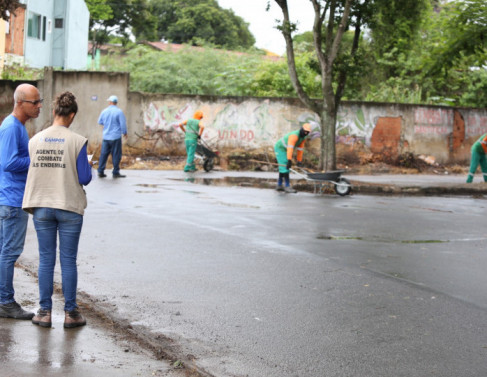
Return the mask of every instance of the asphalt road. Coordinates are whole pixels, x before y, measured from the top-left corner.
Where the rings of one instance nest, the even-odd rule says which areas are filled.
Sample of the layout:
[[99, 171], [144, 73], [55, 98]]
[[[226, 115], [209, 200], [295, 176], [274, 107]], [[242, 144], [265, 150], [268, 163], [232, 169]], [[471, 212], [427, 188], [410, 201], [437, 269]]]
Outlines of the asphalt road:
[[[79, 289], [103, 303], [112, 317], [128, 320], [136, 331], [157, 340], [160, 335], [173, 340], [172, 352], [194, 360], [203, 369], [216, 376], [288, 377], [371, 376], [419, 377], [430, 376], [487, 376], [487, 294], [485, 214], [487, 202], [482, 198], [402, 197], [315, 195], [309, 193], [283, 194], [267, 189], [192, 183], [189, 174], [158, 171], [128, 171], [125, 179], [95, 179], [86, 189], [89, 197], [79, 254]], [[36, 243], [31, 223], [22, 260], [27, 264], [36, 265]]]

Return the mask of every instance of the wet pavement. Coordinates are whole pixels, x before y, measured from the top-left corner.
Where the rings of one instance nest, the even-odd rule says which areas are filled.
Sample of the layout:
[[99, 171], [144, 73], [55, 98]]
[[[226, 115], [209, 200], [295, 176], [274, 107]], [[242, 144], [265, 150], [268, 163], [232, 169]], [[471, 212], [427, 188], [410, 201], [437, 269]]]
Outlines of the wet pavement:
[[[109, 321], [101, 317], [97, 317], [95, 312], [81, 300], [81, 309], [88, 322], [86, 326], [73, 329], [64, 329], [63, 325], [64, 317], [62, 296], [58, 293], [54, 294], [53, 327], [48, 329], [33, 325], [30, 320], [17, 320], [0, 318], [0, 376], [6, 377], [49, 376], [53, 377], [124, 376], [158, 376], [177, 377], [188, 376], [187, 371], [177, 368], [177, 361], [161, 360], [150, 350], [140, 345]], [[27, 310], [34, 312], [39, 308], [35, 301], [38, 297], [38, 289], [36, 277], [18, 265], [15, 271], [16, 300]]]
[[[192, 255], [200, 264], [179, 260], [177, 255], [170, 256], [160, 268], [161, 282], [156, 288], [164, 294], [159, 304], [146, 289], [154, 290], [152, 275], [140, 276], [136, 286], [124, 278], [127, 267], [111, 256], [93, 252], [97, 244], [103, 249], [117, 249], [128, 264], [139, 270], [137, 258], [130, 256], [132, 244], [126, 236], [120, 241], [101, 230], [110, 222], [117, 222], [116, 216], [133, 216], [132, 222], [122, 229], [128, 235], [131, 231], [144, 228], [146, 239], [136, 241], [137, 248], [149, 251], [144, 266], [160, 257], [151, 250], [157, 246], [146, 238], [161, 232], [177, 235], [178, 227], [164, 221], [165, 229], [155, 222], [163, 211], [165, 217], [177, 217], [179, 211], [189, 210], [188, 198], [198, 198], [207, 203], [230, 209], [234, 208], [241, 214], [261, 209], [271, 210], [274, 205], [283, 205], [280, 197], [273, 197], [274, 204], [249, 203], [242, 192], [230, 192], [216, 200], [208, 191], [197, 188], [203, 185], [274, 188], [276, 173], [215, 171], [208, 173], [184, 174], [178, 171], [145, 172], [141, 171], [125, 171], [129, 177], [125, 180], [95, 180], [88, 189], [89, 206], [82, 235], [81, 250], [92, 249], [87, 261], [85, 255], [80, 256], [80, 276], [81, 282], [80, 305], [89, 322], [86, 327], [67, 330], [63, 328], [62, 296], [55, 296], [55, 313], [52, 329], [42, 329], [28, 321], [0, 319], [0, 355], [2, 376], [30, 376], [37, 375], [86, 377], [99, 375], [108, 376], [169, 376], [206, 375], [227, 376], [222, 360], [229, 352], [224, 346], [208, 349], [200, 359], [178, 348], [178, 340], [184, 340], [200, 347], [201, 340], [191, 338], [191, 322], [179, 327], [185, 335], [173, 333], [172, 324], [188, 321], [182, 308], [187, 294], [191, 289], [186, 282], [179, 287], [171, 287], [167, 279], [177, 270], [178, 262], [184, 277], [196, 276], [202, 289], [215, 283], [211, 273], [199, 276], [196, 269], [203, 268], [214, 269], [218, 262], [208, 260], [208, 255]], [[482, 183], [464, 184], [465, 176], [421, 175], [393, 176], [356, 176], [343, 174], [353, 184], [353, 194], [432, 196], [472, 196], [477, 198], [487, 194], [487, 185]], [[22, 266], [16, 269], [15, 284], [17, 301], [32, 311], [37, 310], [37, 297], [35, 236], [29, 219], [29, 231], [26, 243], [26, 251], [19, 261]], [[205, 311], [205, 297], [195, 301], [196, 313], [210, 321], [225, 324], [220, 314]], [[323, 234], [321, 240], [344, 240], [343, 244], [366, 239], [368, 234]], [[184, 246], [183, 254], [188, 247], [207, 254], [212, 243], [203, 231], [199, 236], [201, 247]], [[278, 254], [289, 252], [292, 257], [299, 254], [293, 248], [285, 249], [269, 240], [260, 247], [277, 249]], [[315, 184], [292, 175], [294, 186], [313, 192]], [[178, 211], [168, 204], [154, 203], [151, 211], [151, 197], [161, 195], [160, 200], [182, 201]], [[132, 317], [128, 321], [123, 313], [131, 308], [145, 312], [138, 321]], [[245, 250], [229, 238], [222, 241], [231, 243], [236, 249], [233, 256], [245, 265], [248, 257], [241, 259], [239, 250]], [[211, 233], [217, 226], [213, 219], [201, 218], [203, 229]], [[231, 234], [245, 227], [229, 216], [227, 223]], [[256, 248], [250, 248], [249, 255], [266, 263], [267, 257]], [[224, 343], [214, 330], [202, 328], [203, 332], [207, 331], [215, 344]], [[176, 240], [165, 239], [166, 247], [176, 250], [182, 247]], [[158, 343], [153, 343], [153, 332], [167, 334]], [[332, 201], [336, 211], [351, 205]], [[219, 270], [220, 276], [231, 281], [231, 272]], [[260, 314], [255, 316], [251, 326], [258, 326], [262, 319]], [[190, 218], [179, 218], [175, 224], [192, 223]], [[150, 321], [152, 315], [152, 321], [160, 316], [165, 321], [158, 326]], [[162, 313], [155, 310], [158, 304], [166, 307]], [[184, 183], [180, 193], [176, 193], [178, 182]], [[325, 192], [324, 198], [338, 197], [331, 190], [332, 196]], [[304, 203], [310, 204], [313, 197], [304, 197]], [[261, 237], [260, 231], [257, 227], [252, 234]], [[416, 300], [426, 300], [426, 290], [423, 298], [418, 294]], [[178, 369], [180, 360], [187, 368]], [[241, 375], [246, 375], [245, 369], [237, 369]], [[112, 307], [112, 301], [119, 303], [118, 308]], [[132, 195], [139, 195], [136, 201], [130, 199]], [[143, 218], [139, 216], [139, 210], [146, 213]], [[448, 309], [448, 305], [442, 303], [441, 309]], [[412, 294], [404, 289], [404, 297]], [[243, 330], [236, 324], [237, 334]], [[232, 308], [237, 302], [226, 303]], [[282, 231], [292, 233], [291, 227]], [[138, 304], [139, 295], [145, 299]], [[230, 309], [222, 304], [224, 312]], [[377, 238], [366, 241], [376, 243]], [[146, 332], [145, 325], [153, 329]], [[101, 278], [102, 284], [94, 284]], [[250, 349], [256, 345], [246, 344]]]

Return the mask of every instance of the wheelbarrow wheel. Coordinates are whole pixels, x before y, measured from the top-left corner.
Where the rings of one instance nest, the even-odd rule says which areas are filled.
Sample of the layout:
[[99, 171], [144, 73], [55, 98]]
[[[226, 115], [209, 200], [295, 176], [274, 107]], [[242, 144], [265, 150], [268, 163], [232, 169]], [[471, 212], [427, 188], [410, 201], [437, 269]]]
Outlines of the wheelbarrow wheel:
[[351, 193], [351, 186], [350, 181], [345, 178], [339, 178], [334, 188], [336, 193], [341, 196], [345, 196]]
[[213, 169], [214, 165], [214, 160], [213, 158], [209, 158], [204, 161], [203, 167], [206, 172], [210, 172]]

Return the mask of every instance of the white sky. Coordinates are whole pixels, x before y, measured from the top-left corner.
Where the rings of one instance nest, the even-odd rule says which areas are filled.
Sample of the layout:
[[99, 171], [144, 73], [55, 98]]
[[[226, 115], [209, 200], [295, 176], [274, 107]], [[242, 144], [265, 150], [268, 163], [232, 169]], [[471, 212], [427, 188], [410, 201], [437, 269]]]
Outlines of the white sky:
[[[276, 53], [281, 55], [285, 53], [285, 42], [282, 35], [275, 27], [276, 23], [276, 19], [282, 20], [282, 12], [279, 6], [272, 0], [270, 2], [270, 10], [266, 13], [267, 0], [217, 0], [219, 4], [222, 8], [231, 9], [239, 16], [249, 23], [249, 29], [256, 39], [256, 46]], [[313, 8], [309, 0], [288, 0], [289, 11], [291, 22], [298, 22], [298, 33], [312, 30], [314, 15]]]

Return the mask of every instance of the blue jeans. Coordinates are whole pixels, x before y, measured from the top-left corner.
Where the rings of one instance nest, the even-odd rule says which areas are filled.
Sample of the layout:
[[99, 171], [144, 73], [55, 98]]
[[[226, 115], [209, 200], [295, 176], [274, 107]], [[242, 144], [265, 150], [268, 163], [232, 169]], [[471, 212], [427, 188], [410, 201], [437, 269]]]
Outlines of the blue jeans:
[[62, 289], [65, 300], [64, 311], [70, 311], [77, 308], [76, 299], [76, 294], [78, 277], [77, 270], [77, 259], [78, 247], [83, 221], [83, 216], [74, 212], [51, 208], [36, 208], [34, 211], [34, 224], [37, 234], [39, 249], [39, 265], [38, 274], [40, 301], [39, 301], [41, 309], [48, 310], [52, 309], [52, 302], [54, 271], [56, 262], [57, 234], [59, 230], [59, 249], [62, 277]]
[[15, 301], [14, 296], [13, 280], [14, 274], [14, 266], [16, 262], [23, 250], [26, 234], [28, 219], [28, 214], [19, 207], [15, 207], [0, 205], [0, 304], [8, 304]]
[[112, 159], [113, 169], [112, 174], [116, 175], [120, 174], [120, 167], [119, 167], [122, 155], [122, 139], [121, 138], [114, 140], [103, 140], [99, 163], [98, 174], [104, 173], [104, 172], [108, 158], [111, 153]]

